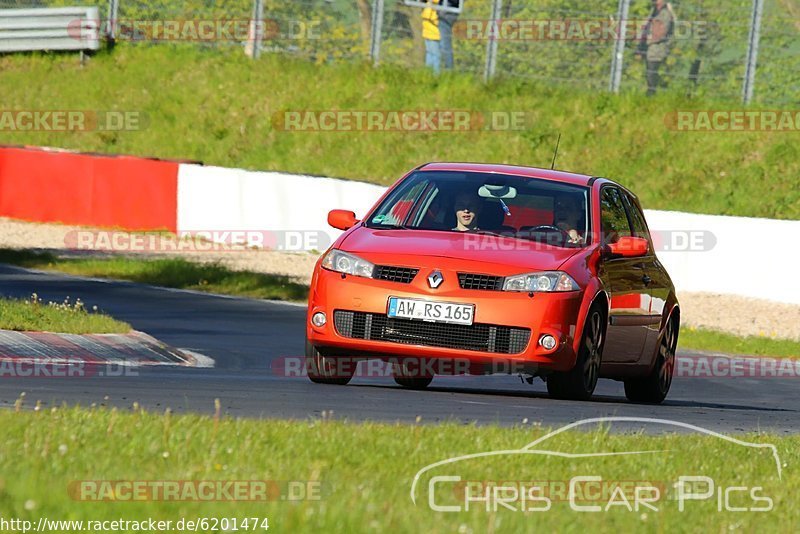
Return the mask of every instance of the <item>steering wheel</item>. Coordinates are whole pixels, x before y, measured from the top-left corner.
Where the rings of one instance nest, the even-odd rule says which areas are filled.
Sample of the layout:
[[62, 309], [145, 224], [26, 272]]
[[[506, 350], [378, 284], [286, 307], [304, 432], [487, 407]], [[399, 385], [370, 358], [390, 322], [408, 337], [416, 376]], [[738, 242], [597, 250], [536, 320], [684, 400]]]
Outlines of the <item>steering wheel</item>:
[[530, 228], [526, 231], [532, 233], [556, 233], [560, 234], [562, 238], [564, 243], [569, 243], [570, 239], [570, 236], [568, 232], [556, 226], [552, 225], [541, 225]]
[[531, 228], [527, 231], [534, 232], [541, 232], [545, 233], [556, 232], [563, 234], [567, 238], [569, 238], [569, 233], [562, 229], [556, 226], [552, 225], [541, 225]]

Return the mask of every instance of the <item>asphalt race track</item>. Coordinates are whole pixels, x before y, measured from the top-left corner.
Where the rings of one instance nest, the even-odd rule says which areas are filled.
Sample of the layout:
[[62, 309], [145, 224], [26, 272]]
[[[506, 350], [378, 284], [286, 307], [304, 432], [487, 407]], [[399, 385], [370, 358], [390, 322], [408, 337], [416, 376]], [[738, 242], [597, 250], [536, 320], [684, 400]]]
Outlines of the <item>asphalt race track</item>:
[[215, 367], [202, 369], [177, 367], [138, 368], [124, 376], [98, 376], [83, 378], [58, 378], [0, 377], [0, 407], [11, 408], [23, 391], [28, 408], [38, 400], [46, 406], [63, 404], [100, 405], [130, 408], [135, 401], [148, 410], [161, 411], [168, 407], [177, 412], [213, 413], [215, 399], [219, 398], [224, 412], [231, 416], [307, 419], [321, 417], [325, 411], [335, 419], [413, 422], [421, 415], [423, 423], [446, 421], [508, 424], [533, 423], [555, 426], [590, 417], [622, 416], [670, 419], [724, 432], [768, 430], [789, 434], [800, 430], [800, 402], [796, 378], [676, 378], [666, 402], [659, 407], [627, 403], [621, 383], [605, 380], [600, 381], [593, 403], [550, 400], [540, 379], [529, 385], [515, 376], [469, 377], [437, 377], [428, 391], [419, 392], [401, 389], [389, 378], [357, 378], [347, 387], [316, 385], [303, 378], [284, 377], [270, 371], [275, 358], [303, 355], [305, 307], [291, 304], [216, 296], [150, 287], [127, 282], [103, 281], [29, 271], [0, 264], [0, 295], [26, 298], [35, 292], [46, 301], [80, 297], [89, 308], [94, 305], [171, 345], [205, 354], [216, 361]]

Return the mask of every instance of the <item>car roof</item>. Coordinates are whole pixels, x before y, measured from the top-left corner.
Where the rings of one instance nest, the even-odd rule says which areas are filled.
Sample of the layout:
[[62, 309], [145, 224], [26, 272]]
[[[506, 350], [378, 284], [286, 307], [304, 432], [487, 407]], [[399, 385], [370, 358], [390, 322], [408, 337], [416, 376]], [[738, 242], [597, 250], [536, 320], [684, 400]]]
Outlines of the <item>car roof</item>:
[[536, 178], [554, 181], [572, 185], [587, 186], [597, 178], [588, 175], [556, 170], [522, 166], [495, 164], [437, 162], [424, 164], [416, 170], [423, 171], [445, 171], [468, 172], [477, 172], [503, 174], [531, 178]]

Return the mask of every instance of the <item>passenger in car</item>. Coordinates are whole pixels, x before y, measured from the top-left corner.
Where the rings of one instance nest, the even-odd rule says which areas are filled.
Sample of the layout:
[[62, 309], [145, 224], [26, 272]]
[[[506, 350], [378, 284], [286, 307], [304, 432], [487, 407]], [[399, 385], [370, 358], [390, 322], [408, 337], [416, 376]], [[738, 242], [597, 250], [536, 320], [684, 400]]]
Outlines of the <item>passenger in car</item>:
[[584, 227], [581, 223], [582, 211], [578, 198], [572, 195], [564, 195], [555, 198], [554, 221], [554, 225], [565, 232], [569, 235], [569, 244], [584, 244], [584, 238], [577, 229]]

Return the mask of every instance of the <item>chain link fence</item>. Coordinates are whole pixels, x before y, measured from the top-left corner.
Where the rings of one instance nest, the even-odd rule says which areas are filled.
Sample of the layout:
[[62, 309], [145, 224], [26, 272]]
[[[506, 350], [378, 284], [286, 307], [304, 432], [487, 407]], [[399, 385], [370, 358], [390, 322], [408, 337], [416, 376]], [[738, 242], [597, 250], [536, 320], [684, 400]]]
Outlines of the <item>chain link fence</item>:
[[[348, 60], [362, 60], [411, 68], [425, 65], [421, 10], [396, 0], [100, 0], [88, 4], [99, 6], [107, 34], [114, 40], [138, 43], [190, 42], [202, 46], [238, 46], [254, 57], [269, 53], [290, 54], [320, 63]], [[488, 78], [524, 78], [538, 83], [561, 84], [589, 91], [633, 92], [646, 90], [645, 64], [637, 54], [640, 38], [652, 9], [650, 0], [467, 0], [453, 28], [454, 69]], [[676, 20], [668, 57], [661, 68], [661, 91], [741, 100], [761, 105], [791, 105], [800, 103], [800, 0], [674, 0], [668, 4]], [[86, 4], [72, 0], [0, 0], [0, 8], [47, 7]]]
[[[686, 1], [672, 4], [676, 20], [676, 31], [671, 52], [661, 72], [665, 85], [688, 94], [696, 93], [733, 99], [741, 96], [747, 65], [749, 32], [753, 5], [753, 0], [727, 0], [723, 2], [701, 1]], [[624, 61], [627, 66], [623, 74], [622, 87], [639, 87], [645, 85], [645, 66], [634, 56], [636, 46], [627, 46], [624, 53]], [[639, 19], [648, 17], [647, 9], [637, 5], [632, 7], [631, 16]]]

